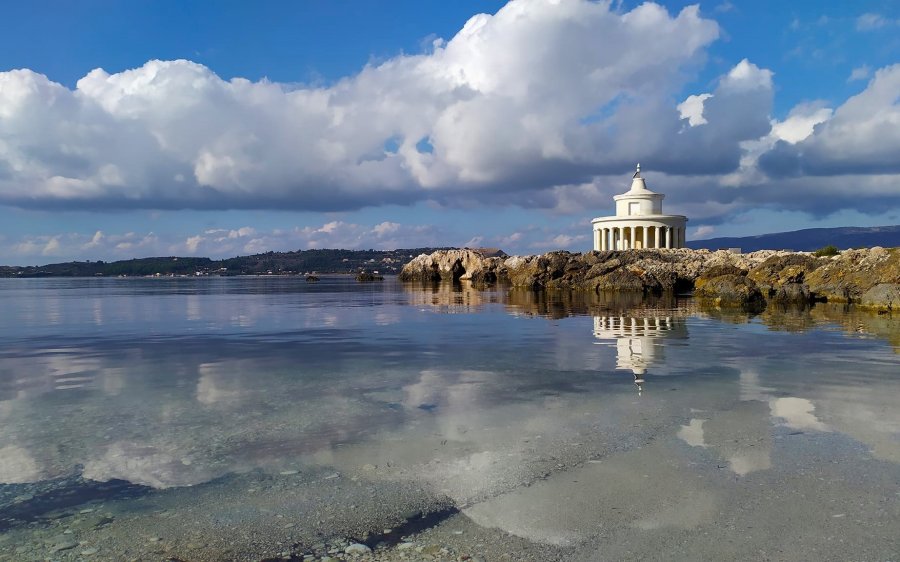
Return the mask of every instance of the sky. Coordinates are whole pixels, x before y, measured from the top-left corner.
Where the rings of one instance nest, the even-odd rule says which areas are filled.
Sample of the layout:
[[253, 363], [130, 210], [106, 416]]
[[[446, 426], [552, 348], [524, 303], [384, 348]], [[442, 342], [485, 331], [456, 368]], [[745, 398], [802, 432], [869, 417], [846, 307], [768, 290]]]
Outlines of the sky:
[[385, 249], [436, 246], [498, 247], [515, 254], [591, 249], [591, 218], [614, 213], [613, 195], [626, 191], [638, 161], [649, 188], [665, 194], [664, 212], [689, 216], [688, 239], [751, 235], [816, 227], [900, 225], [900, 4], [893, 0], [827, 1], [594, 2], [587, 0], [362, 0], [222, 1], [0, 0], [5, 23], [0, 39], [0, 265], [31, 265], [73, 260], [109, 260], [165, 255], [220, 257], [311, 248]]

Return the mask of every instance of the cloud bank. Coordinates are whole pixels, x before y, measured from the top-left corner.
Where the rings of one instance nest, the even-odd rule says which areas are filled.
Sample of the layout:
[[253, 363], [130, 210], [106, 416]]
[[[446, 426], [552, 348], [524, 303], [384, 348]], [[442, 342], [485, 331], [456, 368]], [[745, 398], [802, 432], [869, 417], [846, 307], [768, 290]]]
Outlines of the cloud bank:
[[711, 171], [728, 169], [737, 162], [739, 140], [757, 135], [766, 122], [766, 95], [751, 103], [763, 112], [746, 121], [717, 113], [719, 100], [752, 95], [740, 77], [728, 77], [728, 91], [708, 103], [708, 128], [684, 135], [681, 151], [698, 156], [687, 161], [670, 153], [672, 135], [681, 133], [684, 123], [671, 98], [704, 57], [704, 48], [719, 36], [716, 22], [702, 18], [696, 6], [672, 15], [654, 3], [616, 14], [608, 5], [583, 1], [518, 0], [493, 15], [477, 14], [449, 42], [436, 41], [432, 53], [392, 58], [326, 88], [297, 87], [265, 81], [223, 80], [207, 67], [185, 60], [148, 62], [141, 67], [112, 75], [99, 68], [82, 77], [73, 91], [29, 69], [0, 73], [0, 203], [24, 207], [149, 208], [291, 208], [311, 210], [343, 210], [384, 203], [449, 198], [461, 192], [500, 192], [536, 190], [587, 179], [598, 172], [629, 168], [638, 157], [659, 162], [662, 171]]
[[[900, 64], [877, 70], [862, 92], [833, 109], [815, 101], [797, 106], [782, 122], [772, 117], [776, 75], [744, 59], [704, 91], [683, 93], [705, 62], [708, 47], [721, 35], [717, 23], [690, 5], [675, 15], [650, 2], [627, 12], [586, 0], [513, 0], [494, 15], [476, 14], [449, 42], [437, 38], [428, 53], [396, 56], [328, 86], [312, 87], [219, 77], [209, 68], [187, 60], [151, 61], [138, 68], [113, 74], [93, 69], [70, 89], [28, 69], [0, 72], [0, 205], [45, 209], [290, 209], [314, 211], [347, 211], [388, 204], [408, 205], [425, 200], [458, 207], [474, 204], [514, 205], [571, 214], [608, 206], [610, 195], [625, 188], [623, 176], [639, 160], [652, 172], [653, 187], [672, 194], [670, 208], [712, 225], [743, 207], [774, 207], [822, 216], [848, 207], [865, 212], [899, 204], [900, 142]], [[881, 19], [861, 18], [862, 26], [881, 25]], [[205, 238], [197, 238], [186, 249], [201, 248]], [[55, 247], [31, 248], [47, 256]], [[866, 80], [868, 67], [853, 79]]]

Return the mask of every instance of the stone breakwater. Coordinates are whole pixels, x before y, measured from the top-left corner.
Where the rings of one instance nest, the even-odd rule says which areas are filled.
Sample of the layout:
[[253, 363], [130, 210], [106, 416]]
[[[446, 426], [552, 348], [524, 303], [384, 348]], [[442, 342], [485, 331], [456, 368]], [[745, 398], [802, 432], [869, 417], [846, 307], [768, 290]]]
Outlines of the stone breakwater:
[[761, 308], [768, 302], [805, 303], [820, 301], [854, 303], [866, 308], [881, 310], [900, 310], [900, 248], [875, 248], [847, 250], [834, 256], [818, 257], [810, 253], [766, 250], [743, 254], [720, 251], [682, 249], [659, 250], [655, 249], [577, 253], [558, 251], [541, 255], [488, 257], [476, 250], [467, 249], [445, 250], [420, 255], [405, 265], [400, 274], [401, 281], [434, 282], [468, 280], [477, 285], [499, 283], [536, 290], [551, 289], [568, 290], [641, 292], [647, 294], [693, 291], [695, 296], [725, 306]]

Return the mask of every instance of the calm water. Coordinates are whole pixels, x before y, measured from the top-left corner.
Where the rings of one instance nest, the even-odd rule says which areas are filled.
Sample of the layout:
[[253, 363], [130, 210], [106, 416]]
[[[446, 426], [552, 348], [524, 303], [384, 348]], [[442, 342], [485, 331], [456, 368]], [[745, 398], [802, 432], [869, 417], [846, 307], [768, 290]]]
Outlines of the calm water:
[[177, 555], [182, 559], [262, 557], [337, 531], [350, 534], [420, 505], [452, 506], [470, 526], [552, 548], [561, 559], [651, 558], [663, 548], [672, 558], [897, 559], [900, 547], [900, 320], [822, 306], [805, 311], [771, 309], [758, 316], [699, 309], [691, 300], [648, 302], [456, 288], [421, 289], [394, 282], [361, 285], [345, 277], [327, 277], [315, 284], [283, 278], [0, 280], [0, 559], [24, 559]]

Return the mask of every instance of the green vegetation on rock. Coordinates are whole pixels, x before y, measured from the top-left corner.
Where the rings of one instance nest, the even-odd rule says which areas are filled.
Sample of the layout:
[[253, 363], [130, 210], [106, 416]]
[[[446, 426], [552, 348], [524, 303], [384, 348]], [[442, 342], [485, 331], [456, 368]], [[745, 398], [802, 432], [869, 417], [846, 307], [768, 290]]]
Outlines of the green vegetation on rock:
[[816, 250], [813, 254], [817, 257], [826, 257], [838, 255], [840, 252], [836, 246], [832, 245], [827, 245], [823, 247]]

